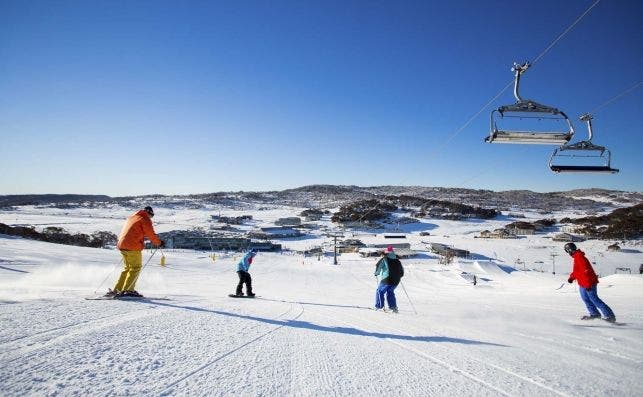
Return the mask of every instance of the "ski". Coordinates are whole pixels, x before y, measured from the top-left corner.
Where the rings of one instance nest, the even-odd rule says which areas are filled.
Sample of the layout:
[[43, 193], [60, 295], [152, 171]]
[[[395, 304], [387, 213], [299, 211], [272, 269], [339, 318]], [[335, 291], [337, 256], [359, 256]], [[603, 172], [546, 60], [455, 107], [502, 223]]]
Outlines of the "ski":
[[109, 300], [132, 301], [142, 301], [149, 300], [147, 301], [167, 300], [171, 300], [170, 298], [166, 297], [133, 297], [129, 296], [125, 297], [103, 296], [100, 296], [96, 297], [85, 297], [85, 300]]
[[150, 297], [146, 296], [140, 297], [133, 297], [128, 296], [124, 297], [119, 297], [115, 298], [115, 300], [128, 301], [143, 301], [148, 300], [152, 301], [165, 300], [171, 300], [170, 298], [166, 297], [153, 297], [155, 296]]
[[112, 300], [116, 299], [112, 296], [99, 296], [97, 297], [86, 297], [83, 299], [88, 300]]

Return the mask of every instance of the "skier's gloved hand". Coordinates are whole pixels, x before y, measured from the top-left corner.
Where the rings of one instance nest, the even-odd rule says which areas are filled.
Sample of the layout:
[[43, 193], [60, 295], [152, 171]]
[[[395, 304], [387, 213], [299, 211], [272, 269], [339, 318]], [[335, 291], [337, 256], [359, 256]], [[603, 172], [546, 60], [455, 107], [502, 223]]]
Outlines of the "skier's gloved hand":
[[573, 284], [573, 278], [572, 280], [571, 278], [566, 281], [571, 284], [572, 282]]
[[161, 248], [165, 248], [165, 242], [162, 240], [161, 239], [159, 246]]

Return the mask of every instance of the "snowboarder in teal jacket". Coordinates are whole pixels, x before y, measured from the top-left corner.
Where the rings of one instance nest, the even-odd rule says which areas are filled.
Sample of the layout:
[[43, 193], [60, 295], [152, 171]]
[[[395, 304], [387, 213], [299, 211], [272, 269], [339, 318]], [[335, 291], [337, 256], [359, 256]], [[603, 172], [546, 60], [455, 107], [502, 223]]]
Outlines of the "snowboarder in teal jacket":
[[254, 297], [255, 295], [252, 291], [252, 280], [250, 275], [248, 271], [257, 252], [255, 249], [250, 249], [239, 262], [236, 269], [239, 277], [239, 282], [237, 286], [235, 295], [239, 296], [243, 296], [242, 289], [244, 283], [246, 286], [246, 295], [249, 297]]
[[398, 311], [394, 290], [400, 282], [404, 274], [403, 266], [395, 253], [392, 246], [388, 246], [385, 252], [385, 256], [378, 261], [374, 274], [378, 279], [379, 283], [376, 291], [375, 306], [375, 310], [384, 309], [385, 297], [389, 307], [394, 313]]

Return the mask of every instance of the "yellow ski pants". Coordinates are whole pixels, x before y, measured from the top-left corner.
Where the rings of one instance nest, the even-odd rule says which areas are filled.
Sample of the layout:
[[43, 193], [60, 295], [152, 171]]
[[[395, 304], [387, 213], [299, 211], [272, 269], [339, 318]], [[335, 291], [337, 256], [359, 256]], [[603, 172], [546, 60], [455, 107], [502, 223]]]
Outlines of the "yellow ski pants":
[[142, 266], [142, 251], [138, 250], [136, 251], [120, 250], [124, 264], [124, 268], [113, 290], [117, 292], [132, 290], [135, 290], [135, 285]]

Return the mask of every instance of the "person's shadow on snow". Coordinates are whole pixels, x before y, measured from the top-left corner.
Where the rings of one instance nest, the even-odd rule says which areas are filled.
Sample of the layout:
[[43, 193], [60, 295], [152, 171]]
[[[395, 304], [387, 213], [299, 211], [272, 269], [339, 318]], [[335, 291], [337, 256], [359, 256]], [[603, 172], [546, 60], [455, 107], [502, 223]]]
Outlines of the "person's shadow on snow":
[[296, 320], [304, 312], [302, 311], [298, 316], [291, 320], [279, 320], [239, 314], [216, 310], [154, 301], [155, 302], [147, 302], [155, 305], [208, 313], [260, 322], [273, 325], [280, 327], [289, 327], [303, 329], [308, 329], [323, 332], [331, 332], [351, 335], [371, 337], [386, 339], [427, 342], [445, 342], [472, 345], [483, 345], [509, 347], [505, 345], [480, 341], [440, 336], [419, 336], [403, 335], [375, 332], [367, 331], [349, 327], [332, 327], [319, 325], [304, 321]]

